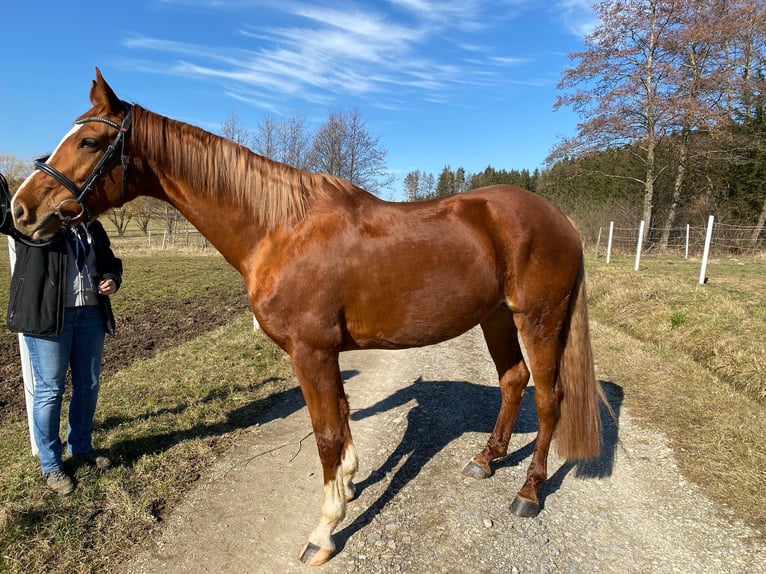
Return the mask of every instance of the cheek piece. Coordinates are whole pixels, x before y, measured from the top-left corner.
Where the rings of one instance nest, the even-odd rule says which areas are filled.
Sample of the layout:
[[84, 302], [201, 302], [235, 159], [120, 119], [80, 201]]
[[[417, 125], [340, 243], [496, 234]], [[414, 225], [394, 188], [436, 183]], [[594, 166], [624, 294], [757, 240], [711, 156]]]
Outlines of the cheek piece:
[[[73, 194], [74, 199], [66, 199], [60, 203], [54, 211], [55, 215], [61, 219], [63, 225], [67, 226], [73, 220], [86, 214], [88, 220], [92, 218], [92, 212], [88, 207], [86, 201], [87, 196], [92, 190], [94, 184], [102, 174], [119, 149], [121, 159], [122, 171], [120, 206], [124, 204], [125, 189], [127, 174], [127, 157], [125, 153], [126, 138], [132, 124], [132, 105], [123, 102], [126, 108], [126, 113], [121, 124], [115, 122], [106, 118], [98, 117], [87, 117], [77, 121], [76, 124], [82, 124], [90, 122], [98, 122], [106, 124], [117, 130], [117, 135], [92, 170], [82, 185], [78, 187], [73, 181], [50, 165], [41, 161], [35, 162], [34, 169], [44, 172], [63, 186]], [[64, 216], [60, 209], [68, 202], [75, 202], [81, 205], [80, 213], [75, 216]]]

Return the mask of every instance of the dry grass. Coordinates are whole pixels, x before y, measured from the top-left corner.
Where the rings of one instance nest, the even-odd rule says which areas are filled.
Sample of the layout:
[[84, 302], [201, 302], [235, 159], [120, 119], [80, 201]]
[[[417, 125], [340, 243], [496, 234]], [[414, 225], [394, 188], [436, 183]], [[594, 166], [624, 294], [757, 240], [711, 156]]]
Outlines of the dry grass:
[[[171, 511], [218, 456], [243, 432], [266, 414], [276, 395], [294, 384], [287, 357], [259, 333], [253, 331], [251, 314], [245, 313], [233, 318], [231, 323], [186, 344], [137, 363], [103, 380], [95, 424], [94, 443], [109, 450], [117, 465], [102, 473], [66, 462], [78, 485], [73, 495], [61, 498], [49, 492], [40, 478], [38, 462], [30, 454], [26, 420], [0, 425], [0, 571], [12, 573], [98, 573], [112, 571]], [[225, 287], [241, 291], [241, 279], [218, 255], [191, 257], [174, 253], [155, 253], [126, 259], [126, 271], [131, 277], [117, 303], [127, 313], [132, 305], [154, 300], [158, 309], [171, 304], [193, 303], [197, 294]]]
[[273, 401], [273, 397], [292, 384], [285, 355], [252, 329], [252, 318], [247, 315], [187, 345], [131, 367], [104, 381], [96, 424], [95, 443], [109, 448], [118, 465], [102, 474], [85, 467], [74, 470], [78, 489], [68, 497], [51, 496], [40, 480], [36, 460], [30, 457], [25, 422], [0, 429], [1, 460], [4, 472], [0, 490], [3, 511], [0, 515], [0, 570], [10, 572], [105, 572], [126, 557], [132, 543], [143, 539], [158, 522], [162, 521], [206, 469], [244, 429], [256, 423]]
[[640, 271], [634, 273], [632, 263], [613, 262], [607, 267], [602, 260], [590, 260], [589, 281], [594, 343], [600, 377], [623, 387], [627, 409], [646, 424], [668, 434], [680, 467], [688, 478], [701, 486], [705, 493], [766, 536], [766, 374], [764, 343], [766, 339], [766, 310], [763, 305], [766, 288], [766, 261], [713, 261], [708, 268], [709, 283], [698, 286], [699, 263], [644, 258]]
[[659, 352], [665, 349], [686, 354], [726, 383], [766, 406], [766, 304], [766, 260], [714, 260], [708, 266], [708, 283], [703, 286], [698, 285], [699, 261], [682, 261], [643, 258], [640, 271], [634, 272], [631, 265], [618, 261], [606, 266], [602, 259], [591, 261], [589, 277], [589, 294], [596, 317], [656, 346]]

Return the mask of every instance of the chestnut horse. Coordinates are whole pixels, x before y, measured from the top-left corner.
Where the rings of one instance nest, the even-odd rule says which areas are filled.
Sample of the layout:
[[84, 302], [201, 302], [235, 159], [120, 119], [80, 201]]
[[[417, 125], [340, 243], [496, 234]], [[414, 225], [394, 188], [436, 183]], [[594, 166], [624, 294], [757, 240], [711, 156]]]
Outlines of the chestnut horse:
[[409, 203], [385, 202], [340, 178], [303, 171], [266, 159], [231, 141], [120, 100], [97, 70], [90, 92], [92, 107], [79, 118], [45, 162], [40, 162], [12, 199], [11, 209], [17, 231], [34, 240], [46, 240], [63, 228], [142, 195], [163, 199], [176, 207], [244, 277], [252, 310], [263, 332], [288, 353], [309, 411], [323, 471], [324, 495], [319, 522], [300, 552], [300, 559], [312, 565], [328, 561], [335, 549], [332, 534], [355, 495], [353, 479], [358, 464], [349, 426], [349, 409], [338, 364], [339, 352], [355, 349], [397, 349], [439, 343], [480, 325], [499, 376], [501, 403], [496, 425], [485, 447], [462, 469], [465, 475], [481, 479], [492, 475], [491, 461], [505, 456], [521, 399], [530, 378], [534, 383], [539, 430], [527, 476], [510, 509], [519, 516], [533, 516], [539, 509], [538, 490], [547, 476], [547, 455], [555, 430], [559, 453], [569, 460], [592, 459], [600, 453], [599, 386], [595, 376], [588, 328], [582, 246], [578, 231], [561, 211], [540, 196], [510, 185], [496, 185], [441, 199]]

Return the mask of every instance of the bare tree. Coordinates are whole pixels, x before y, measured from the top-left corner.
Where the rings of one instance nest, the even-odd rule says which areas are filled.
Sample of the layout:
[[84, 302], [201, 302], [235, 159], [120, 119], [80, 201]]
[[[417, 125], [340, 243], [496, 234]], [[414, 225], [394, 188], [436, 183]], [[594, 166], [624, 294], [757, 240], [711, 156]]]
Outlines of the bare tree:
[[311, 132], [307, 129], [305, 119], [301, 114], [295, 113], [290, 116], [278, 124], [276, 133], [277, 155], [274, 159], [291, 166], [300, 169], [307, 169], [309, 166], [309, 154], [311, 147]]
[[378, 193], [391, 186], [395, 177], [387, 172], [385, 161], [387, 151], [377, 139], [368, 132], [363, 117], [358, 110], [346, 113], [337, 111], [332, 113], [316, 133], [311, 133], [303, 116], [296, 113], [280, 121], [270, 113], [266, 113], [252, 136], [241, 124], [236, 117], [230, 117], [222, 129], [225, 136], [236, 141], [251, 141], [253, 151], [270, 159], [301, 169], [331, 174], [345, 179], [374, 193]]
[[315, 135], [313, 142], [310, 159], [310, 166], [313, 171], [326, 173], [344, 178], [348, 170], [346, 166], [345, 142], [347, 138], [345, 118], [341, 112], [333, 112]]
[[678, 54], [678, 66], [668, 70], [668, 78], [674, 87], [668, 96], [675, 115], [675, 135], [668, 140], [674, 151], [676, 167], [671, 199], [659, 243], [661, 249], [667, 248], [686, 179], [690, 162], [709, 153], [710, 149], [701, 144], [707, 143], [710, 139], [699, 137], [728, 122], [724, 104], [724, 87], [727, 83], [728, 69], [721, 65], [720, 57], [732, 33], [727, 16], [728, 12], [728, 0], [686, 0], [682, 17], [682, 22], [668, 39], [670, 47]]
[[162, 202], [156, 206], [159, 211], [160, 218], [163, 222], [165, 231], [170, 234], [174, 233], [179, 225], [184, 219], [183, 215], [173, 206], [166, 202]]
[[[611, 148], [624, 148], [635, 151], [644, 166], [643, 176], [601, 174], [639, 182], [643, 187], [643, 217], [651, 226], [655, 199], [655, 183], [662, 173], [675, 166], [660, 246], [666, 246], [692, 163], [715, 158], [730, 165], [754, 164], [760, 156], [762, 132], [757, 126], [764, 113], [766, 38], [766, 7], [756, 0], [604, 0], [595, 5], [601, 23], [586, 40], [586, 51], [572, 55], [579, 63], [564, 72], [556, 107], [570, 105], [582, 118], [576, 137], [560, 142], [548, 159], [581, 156]], [[766, 204], [764, 200], [762, 220], [766, 221]], [[657, 153], [661, 148], [665, 159], [660, 161]]]
[[154, 212], [153, 203], [154, 202], [160, 201], [154, 198], [144, 196], [140, 196], [130, 202], [133, 212], [133, 216], [139, 228], [145, 236], [148, 232], [148, 228]]
[[13, 192], [24, 180], [31, 173], [32, 169], [30, 162], [18, 159], [15, 155], [9, 154], [0, 154], [0, 172], [6, 177], [10, 191]]
[[117, 208], [112, 208], [106, 212], [105, 216], [108, 221], [113, 224], [119, 236], [124, 235], [126, 229], [133, 216], [132, 207], [130, 204]]
[[432, 197], [435, 193], [436, 186], [435, 181], [434, 175], [430, 172], [424, 175], [421, 179], [420, 186], [421, 193], [423, 197]]
[[678, 66], [678, 53], [668, 47], [666, 40], [679, 24], [682, 0], [605, 0], [595, 6], [601, 23], [585, 40], [586, 50], [571, 56], [578, 61], [577, 65], [566, 70], [558, 87], [563, 93], [558, 97], [555, 107], [570, 106], [582, 117], [576, 138], [562, 141], [553, 151], [549, 160], [632, 144], [638, 151], [645, 168], [643, 178], [620, 176], [641, 183], [644, 189], [643, 218], [650, 225], [653, 211], [655, 182], [667, 165], [658, 166], [656, 153], [662, 138], [672, 132], [676, 124], [676, 115], [667, 94], [672, 88], [669, 76], [671, 70]]
[[358, 110], [346, 113], [337, 111], [332, 113], [316, 133], [312, 146], [309, 165], [313, 171], [322, 172], [341, 177], [373, 193], [379, 193], [392, 184], [395, 178], [387, 172], [385, 161], [387, 150], [381, 144], [378, 138], [373, 137], [366, 128], [364, 120]]
[[251, 147], [253, 143], [254, 137], [250, 130], [244, 126], [240, 117], [233, 112], [231, 112], [223, 122], [221, 128], [221, 135], [226, 138], [246, 147]]
[[415, 201], [422, 198], [420, 194], [420, 188], [421, 172], [418, 170], [408, 172], [403, 181], [405, 198], [406, 201]]
[[277, 143], [279, 127], [278, 122], [271, 113], [265, 113], [253, 137], [253, 145], [252, 149], [257, 153], [270, 159], [277, 160], [277, 151], [278, 147]]
[[408, 201], [415, 201], [429, 198], [435, 196], [435, 182], [433, 174], [415, 170], [408, 173], [405, 177], [403, 182], [404, 186], [405, 198]]

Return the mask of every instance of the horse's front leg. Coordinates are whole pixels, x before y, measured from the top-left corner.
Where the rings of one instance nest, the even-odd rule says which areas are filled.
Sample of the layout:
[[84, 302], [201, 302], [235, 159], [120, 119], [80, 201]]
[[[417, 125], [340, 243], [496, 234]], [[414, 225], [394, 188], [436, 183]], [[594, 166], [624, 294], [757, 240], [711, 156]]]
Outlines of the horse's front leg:
[[291, 352], [293, 367], [300, 384], [310, 415], [323, 471], [324, 485], [324, 495], [319, 523], [311, 533], [300, 553], [300, 561], [312, 565], [321, 565], [331, 558], [335, 550], [332, 533], [345, 515], [347, 501], [354, 497], [353, 477], [357, 469], [357, 456], [351, 437], [348, 421], [349, 409], [340, 374], [337, 351], [321, 350], [302, 345]]

